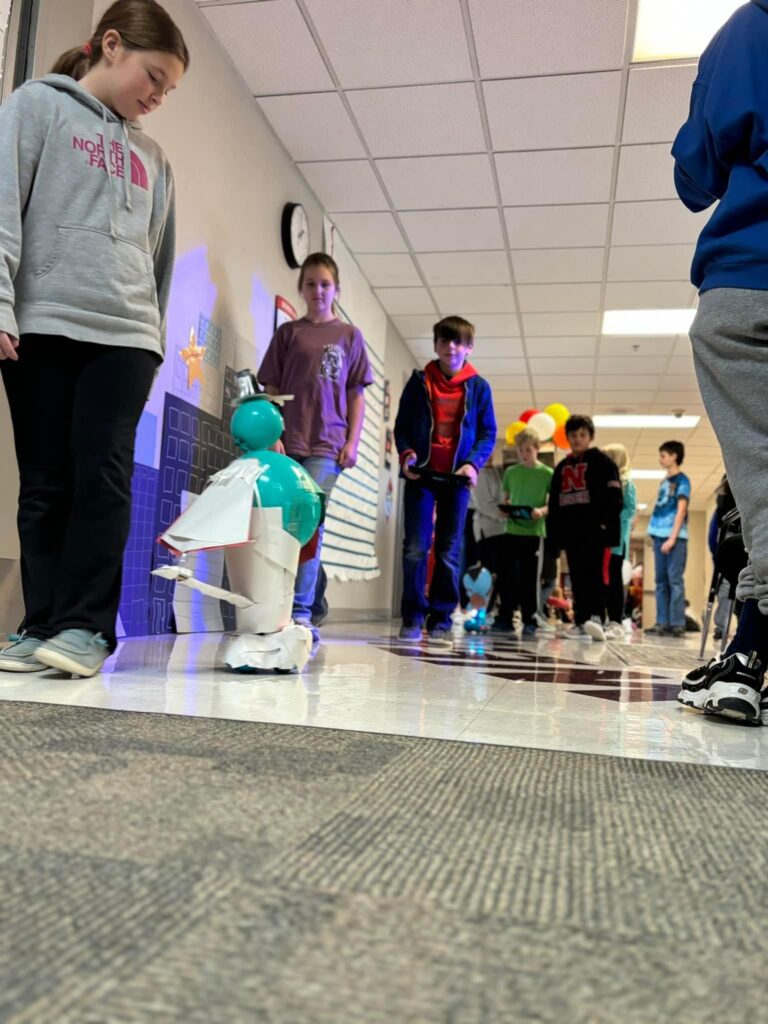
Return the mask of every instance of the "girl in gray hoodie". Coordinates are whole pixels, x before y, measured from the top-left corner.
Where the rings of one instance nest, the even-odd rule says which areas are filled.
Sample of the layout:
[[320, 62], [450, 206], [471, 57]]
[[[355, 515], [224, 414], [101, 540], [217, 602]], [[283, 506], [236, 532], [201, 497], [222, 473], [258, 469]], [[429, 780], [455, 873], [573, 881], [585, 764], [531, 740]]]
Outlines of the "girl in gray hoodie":
[[18, 640], [0, 654], [0, 671], [37, 671], [50, 666], [79, 676], [94, 676], [114, 648], [123, 556], [130, 526], [131, 484], [136, 427], [164, 351], [164, 325], [174, 261], [174, 193], [171, 169], [159, 146], [142, 134], [139, 120], [157, 109], [183, 76], [190, 59], [182, 35], [166, 11], [153, 0], [119, 0], [106, 11], [89, 42], [62, 55], [49, 76], [23, 84], [0, 109], [0, 367], [10, 406], [20, 479], [18, 522], [25, 615]]

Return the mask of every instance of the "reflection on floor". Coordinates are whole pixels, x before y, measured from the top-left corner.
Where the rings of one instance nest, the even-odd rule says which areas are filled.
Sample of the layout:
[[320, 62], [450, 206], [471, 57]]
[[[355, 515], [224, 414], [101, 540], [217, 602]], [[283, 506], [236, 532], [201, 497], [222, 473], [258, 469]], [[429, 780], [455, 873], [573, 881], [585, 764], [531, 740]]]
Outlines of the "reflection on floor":
[[138, 638], [124, 641], [99, 678], [75, 681], [51, 672], [25, 676], [0, 673], [0, 699], [334, 728], [662, 760], [768, 769], [768, 731], [695, 714], [674, 702], [681, 673], [699, 662], [696, 639], [650, 643], [637, 638], [621, 644], [542, 639], [532, 643], [493, 637], [471, 637], [456, 629], [453, 647], [398, 642], [395, 627], [383, 623], [324, 627], [322, 644], [302, 675], [237, 676], [216, 667], [220, 636], [208, 634]]

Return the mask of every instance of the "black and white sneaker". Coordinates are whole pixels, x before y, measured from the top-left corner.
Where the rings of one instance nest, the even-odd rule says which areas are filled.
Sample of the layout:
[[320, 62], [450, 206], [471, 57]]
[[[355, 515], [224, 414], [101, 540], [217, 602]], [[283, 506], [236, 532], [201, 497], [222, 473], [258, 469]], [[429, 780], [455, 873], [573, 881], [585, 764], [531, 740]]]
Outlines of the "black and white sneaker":
[[695, 711], [704, 712], [706, 700], [709, 694], [711, 672], [721, 663], [721, 656], [717, 655], [705, 664], [690, 670], [681, 681], [681, 688], [676, 698], [679, 703]]
[[705, 712], [732, 718], [751, 724], [761, 725], [760, 692], [762, 688], [765, 669], [754, 652], [750, 654], [736, 653], [725, 658], [709, 673], [709, 690], [704, 706]]

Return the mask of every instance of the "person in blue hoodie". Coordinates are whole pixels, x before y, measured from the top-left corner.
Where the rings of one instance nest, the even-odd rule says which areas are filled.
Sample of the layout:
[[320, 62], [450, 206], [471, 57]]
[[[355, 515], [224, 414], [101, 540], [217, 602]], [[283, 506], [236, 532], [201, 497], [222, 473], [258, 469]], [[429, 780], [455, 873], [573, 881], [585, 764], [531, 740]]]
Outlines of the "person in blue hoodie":
[[737, 594], [745, 603], [736, 633], [724, 656], [694, 670], [684, 678], [678, 699], [687, 706], [760, 725], [760, 697], [768, 654], [768, 399], [768, 89], [768, 0], [752, 0], [737, 9], [702, 53], [692, 93], [688, 118], [674, 141], [675, 183], [680, 199], [694, 213], [718, 204], [700, 235], [692, 266], [692, 281], [700, 291], [698, 310], [690, 333], [697, 376], [705, 407], [722, 449], [728, 478], [742, 516], [744, 541], [751, 561], [742, 574]]
[[0, 653], [0, 671], [32, 672], [51, 667], [80, 676], [94, 676], [114, 648], [124, 549], [129, 535], [134, 442], [138, 421], [164, 353], [164, 325], [174, 262], [174, 190], [171, 169], [160, 147], [143, 135], [138, 120], [159, 108], [180, 81], [189, 63], [189, 53], [179, 30], [165, 10], [153, 0], [119, 0], [106, 11], [88, 42], [60, 56], [51, 75], [22, 85], [0, 109], [0, 369], [9, 402], [20, 481], [18, 520], [25, 615], [19, 639]]
[[[422, 371], [414, 371], [401, 396], [394, 432], [405, 484], [404, 507], [403, 579], [401, 640], [420, 639], [424, 624], [432, 641], [450, 642], [451, 616], [459, 600], [459, 570], [462, 538], [471, 488], [476, 485], [479, 472], [491, 455], [496, 441], [496, 427], [490, 386], [466, 359], [474, 346], [474, 326], [463, 318], [452, 315], [433, 325], [435, 357]], [[426, 594], [427, 565], [434, 524], [434, 564], [428, 598]]]

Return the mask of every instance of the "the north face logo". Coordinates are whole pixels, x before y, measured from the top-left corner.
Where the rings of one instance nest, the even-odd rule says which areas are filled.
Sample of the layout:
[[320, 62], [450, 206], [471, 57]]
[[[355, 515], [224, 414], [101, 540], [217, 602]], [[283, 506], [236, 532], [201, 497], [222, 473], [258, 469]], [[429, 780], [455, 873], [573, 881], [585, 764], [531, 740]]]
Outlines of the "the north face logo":
[[[96, 141], [83, 137], [73, 136], [73, 148], [86, 154], [89, 166], [99, 168], [106, 171], [108, 158], [110, 174], [121, 179], [125, 177], [125, 149], [122, 143], [114, 139], [110, 140], [108, 155], [105, 148], [103, 135], [99, 134]], [[130, 149], [130, 162], [131, 184], [147, 191], [149, 190], [149, 179], [147, 171], [142, 161], [134, 151]]]

